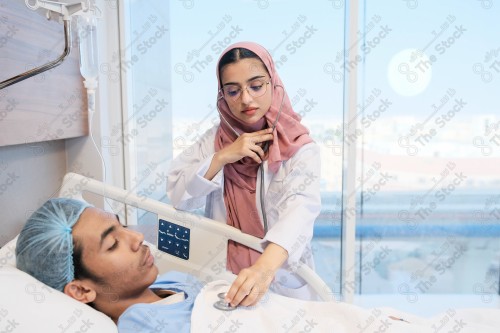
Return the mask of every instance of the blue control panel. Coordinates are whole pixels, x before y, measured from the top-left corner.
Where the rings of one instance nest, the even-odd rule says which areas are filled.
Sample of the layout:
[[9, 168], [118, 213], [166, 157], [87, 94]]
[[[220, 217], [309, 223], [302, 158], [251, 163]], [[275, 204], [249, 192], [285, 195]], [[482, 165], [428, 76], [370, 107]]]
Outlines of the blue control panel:
[[159, 218], [158, 241], [158, 248], [162, 251], [182, 259], [189, 260], [190, 231], [190, 229], [170, 222]]

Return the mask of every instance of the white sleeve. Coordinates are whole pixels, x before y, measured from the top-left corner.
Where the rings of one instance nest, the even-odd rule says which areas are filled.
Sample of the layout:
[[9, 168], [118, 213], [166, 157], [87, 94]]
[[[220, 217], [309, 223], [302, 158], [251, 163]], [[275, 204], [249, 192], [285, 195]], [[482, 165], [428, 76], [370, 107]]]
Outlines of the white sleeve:
[[304, 146], [288, 161], [287, 174], [283, 179], [278, 179], [280, 191], [272, 192], [270, 187], [266, 196], [266, 205], [269, 219], [275, 221], [263, 240], [275, 243], [288, 251], [289, 257], [287, 263], [291, 266], [296, 265], [302, 256], [306, 247], [312, 239], [314, 223], [321, 210], [320, 181], [321, 164], [320, 157], [320, 150], [317, 144], [313, 143]]
[[222, 170], [218, 172], [212, 180], [207, 180], [204, 176], [210, 165], [215, 152], [214, 143], [217, 126], [209, 130], [196, 142], [181, 153], [172, 162], [167, 177], [167, 194], [172, 204], [176, 208], [186, 210], [190, 210], [201, 207], [205, 204], [206, 196], [213, 191], [222, 187]]

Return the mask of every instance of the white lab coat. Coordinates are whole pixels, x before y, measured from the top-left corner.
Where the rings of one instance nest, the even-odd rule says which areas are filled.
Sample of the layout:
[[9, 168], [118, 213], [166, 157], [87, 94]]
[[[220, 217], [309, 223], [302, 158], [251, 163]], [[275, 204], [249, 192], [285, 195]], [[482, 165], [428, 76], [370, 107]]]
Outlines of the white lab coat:
[[[264, 242], [273, 242], [287, 250], [289, 256], [283, 267], [293, 270], [300, 260], [314, 269], [314, 265], [310, 243], [312, 238], [314, 222], [321, 210], [320, 187], [320, 159], [319, 148], [316, 143], [309, 143], [300, 148], [289, 160], [283, 161], [279, 169], [275, 174], [269, 171], [267, 161], [263, 162], [264, 172], [264, 200], [269, 229], [264, 238]], [[224, 179], [222, 170], [210, 181], [203, 177], [209, 167], [215, 152], [214, 144], [215, 136], [218, 126], [214, 126], [205, 133], [199, 140], [173, 160], [167, 177], [167, 193], [174, 207], [183, 210], [191, 210], [205, 206], [205, 216], [226, 223], [226, 211], [223, 197]], [[280, 268], [270, 288], [281, 295], [297, 298], [313, 300], [317, 299], [312, 290], [302, 279], [292, 272]], [[262, 213], [260, 205], [260, 171], [257, 175], [256, 204], [262, 222]]]

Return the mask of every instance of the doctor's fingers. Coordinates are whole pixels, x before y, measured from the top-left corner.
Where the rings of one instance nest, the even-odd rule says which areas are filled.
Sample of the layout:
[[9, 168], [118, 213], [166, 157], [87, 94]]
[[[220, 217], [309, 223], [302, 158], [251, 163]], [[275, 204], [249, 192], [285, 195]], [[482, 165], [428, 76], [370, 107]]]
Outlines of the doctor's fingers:
[[[232, 288], [233, 286], [237, 288], [235, 293], [230, 302], [231, 306], [235, 306], [242, 305], [246, 306], [252, 302], [255, 301], [256, 295], [251, 293], [255, 285], [255, 280], [247, 278], [242, 284], [238, 286], [234, 286], [234, 282]], [[228, 291], [228, 297], [230, 296]]]
[[255, 144], [251, 145], [253, 146], [248, 147], [249, 149], [249, 155], [246, 155], [254, 159], [257, 163], [261, 163], [265, 155], [265, 153], [261, 147]]
[[273, 135], [269, 128], [264, 130], [257, 131], [255, 132], [245, 133], [240, 136], [239, 139], [244, 140], [246, 140], [253, 143], [258, 143], [268, 141], [273, 139]]
[[235, 297], [246, 279], [246, 276], [241, 275], [241, 271], [240, 273], [234, 281], [231, 286], [227, 292], [225, 297], [224, 302], [229, 303], [233, 306], [235, 306], [239, 304], [240, 303], [235, 301]]
[[240, 304], [240, 305], [247, 306], [253, 306], [255, 305], [260, 301], [267, 291], [269, 286], [268, 285], [266, 286], [262, 284], [257, 284], [255, 285], [254, 285], [249, 294], [244, 298]]
[[231, 163], [241, 159], [245, 157], [249, 157], [253, 159], [256, 163], [261, 163], [265, 155], [263, 149], [255, 143], [246, 139], [245, 141], [237, 142], [233, 143], [232, 151], [239, 156], [239, 157], [231, 161]]
[[240, 305], [249, 306], [257, 304], [267, 291], [274, 276], [271, 272], [265, 271], [256, 266], [252, 266], [248, 268], [242, 269], [233, 283], [226, 296], [226, 302], [230, 302], [234, 306]]
[[227, 293], [225, 298], [225, 302], [229, 302], [233, 305], [238, 305], [245, 296], [249, 294], [252, 288], [257, 282], [254, 272], [248, 268], [243, 268], [239, 273], [235, 280], [233, 282]]
[[265, 134], [261, 134], [253, 136], [250, 140], [254, 143], [259, 143], [273, 140], [273, 134], [269, 133]]

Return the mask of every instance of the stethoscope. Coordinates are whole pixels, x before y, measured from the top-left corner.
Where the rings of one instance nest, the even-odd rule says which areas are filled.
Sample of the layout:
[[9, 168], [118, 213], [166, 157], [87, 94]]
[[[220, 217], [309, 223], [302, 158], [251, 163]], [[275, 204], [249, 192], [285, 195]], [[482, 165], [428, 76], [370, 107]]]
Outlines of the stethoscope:
[[214, 305], [215, 308], [219, 310], [226, 311], [232, 311], [236, 309], [236, 307], [231, 307], [229, 303], [224, 302], [224, 300], [226, 293], [222, 292], [217, 295], [220, 300], [215, 302]]
[[[264, 198], [264, 170], [261, 164], [259, 168], [261, 177], [260, 178], [260, 203], [262, 214], [264, 230], [264, 234], [267, 234], [268, 228], [267, 215], [265, 210], [265, 206], [263, 198]], [[225, 118], [220, 111], [218, 104], [221, 99], [224, 99], [222, 91], [219, 91], [219, 95], [216, 102], [216, 107], [219, 114], [222, 119], [229, 127], [238, 138], [240, 135], [230, 124]], [[272, 126], [272, 132], [274, 133], [275, 128], [280, 117], [284, 100], [285, 95], [285, 91], [283, 86], [275, 84], [274, 87], [279, 87], [283, 90], [283, 94], [280, 105], [279, 109], [278, 114]], [[263, 150], [265, 154], [269, 147], [269, 140], [264, 143]]]

